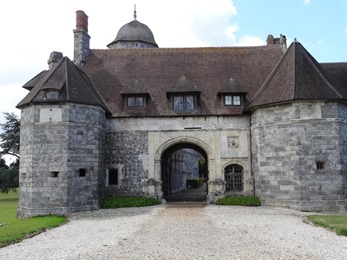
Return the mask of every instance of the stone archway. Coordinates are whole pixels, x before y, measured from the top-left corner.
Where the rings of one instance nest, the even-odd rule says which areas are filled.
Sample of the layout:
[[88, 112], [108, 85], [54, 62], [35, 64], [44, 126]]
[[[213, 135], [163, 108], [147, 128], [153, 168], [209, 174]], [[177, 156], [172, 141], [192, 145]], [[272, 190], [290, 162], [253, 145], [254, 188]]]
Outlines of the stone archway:
[[[196, 201], [197, 200], [206, 200], [206, 196], [208, 191], [209, 164], [210, 156], [209, 157], [210, 148], [203, 142], [195, 138], [182, 137], [169, 140], [163, 144], [157, 151], [156, 156], [157, 169], [159, 172], [158, 176], [161, 181], [161, 189], [162, 197], [166, 199], [170, 197], [171, 201], [174, 193], [180, 192], [180, 197], [184, 192], [184, 197], [173, 199], [174, 200]], [[188, 151], [193, 151], [206, 162], [206, 167], [203, 172], [199, 172], [198, 175], [194, 175], [193, 177], [202, 179], [202, 185], [198, 189], [194, 190], [189, 194], [188, 188], [193, 189], [191, 186], [186, 187], [186, 179], [193, 176], [188, 172], [182, 171], [178, 173], [172, 171], [173, 166], [172, 163], [173, 159], [177, 163], [182, 163], [179, 160], [181, 155], [186, 153]], [[181, 180], [181, 190], [177, 191], [177, 183]], [[173, 155], [179, 158], [172, 158]]]

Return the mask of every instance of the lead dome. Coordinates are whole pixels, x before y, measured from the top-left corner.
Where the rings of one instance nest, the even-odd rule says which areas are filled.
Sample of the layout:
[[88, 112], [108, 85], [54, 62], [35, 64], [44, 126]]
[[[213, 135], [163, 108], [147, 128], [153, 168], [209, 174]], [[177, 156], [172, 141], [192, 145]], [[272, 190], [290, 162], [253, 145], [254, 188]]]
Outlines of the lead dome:
[[131, 48], [159, 48], [155, 40], [152, 32], [148, 26], [136, 20], [136, 17], [134, 20], [124, 25], [120, 28], [114, 41], [107, 45], [108, 49]]

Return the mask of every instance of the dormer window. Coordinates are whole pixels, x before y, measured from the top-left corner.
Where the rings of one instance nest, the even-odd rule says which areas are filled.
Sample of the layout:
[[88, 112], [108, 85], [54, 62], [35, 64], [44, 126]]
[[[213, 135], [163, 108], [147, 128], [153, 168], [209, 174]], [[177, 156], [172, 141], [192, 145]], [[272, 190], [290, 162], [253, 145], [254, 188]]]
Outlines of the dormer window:
[[194, 95], [173, 95], [173, 109], [175, 110], [179, 110], [183, 111], [192, 110], [196, 108], [195, 99], [196, 101], [196, 99]]
[[247, 93], [248, 92], [244, 91], [244, 87], [238, 83], [235, 79], [231, 78], [230, 78], [228, 82], [222, 87], [218, 94], [218, 96], [220, 99], [222, 104], [227, 107], [238, 106], [243, 106], [244, 104]]
[[127, 99], [127, 106], [130, 107], [143, 107], [145, 103], [145, 96], [128, 96]]
[[240, 106], [241, 104], [241, 95], [224, 95], [223, 97], [224, 101], [224, 105], [227, 106]]
[[45, 93], [44, 99], [47, 100], [58, 100], [59, 98], [59, 91], [55, 90], [47, 90]]
[[128, 86], [123, 89], [120, 93], [122, 95], [124, 102], [124, 106], [128, 108], [143, 108], [145, 107], [147, 102], [149, 102], [150, 96], [148, 92], [145, 87], [141, 84], [140, 84], [138, 80], [135, 80]]
[[198, 101], [201, 91], [194, 83], [188, 79], [183, 75], [170, 87], [170, 88], [166, 95], [170, 100], [171, 108], [176, 112], [181, 112], [192, 111], [198, 109]]

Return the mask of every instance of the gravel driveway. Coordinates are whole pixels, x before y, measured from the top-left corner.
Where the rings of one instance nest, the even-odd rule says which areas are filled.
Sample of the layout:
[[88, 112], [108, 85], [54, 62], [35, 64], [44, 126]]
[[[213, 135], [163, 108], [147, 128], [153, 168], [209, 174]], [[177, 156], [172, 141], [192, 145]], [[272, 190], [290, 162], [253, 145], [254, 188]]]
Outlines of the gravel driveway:
[[60, 259], [161, 259], [290, 259], [347, 259], [347, 237], [338, 236], [330, 231], [304, 223], [306, 213], [281, 208], [259, 207], [255, 208], [208, 205], [193, 203], [178, 203], [142, 208], [129, 208], [79, 213], [73, 215], [68, 223], [58, 228], [52, 229], [19, 243], [0, 249], [0, 259], [10, 260], [31, 259]]

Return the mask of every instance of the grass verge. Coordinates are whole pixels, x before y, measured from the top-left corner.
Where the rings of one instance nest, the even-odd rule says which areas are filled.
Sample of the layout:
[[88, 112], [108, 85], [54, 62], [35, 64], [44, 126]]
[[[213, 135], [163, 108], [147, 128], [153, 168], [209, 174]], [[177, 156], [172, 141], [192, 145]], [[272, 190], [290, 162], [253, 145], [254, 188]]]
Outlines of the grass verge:
[[261, 202], [259, 198], [255, 196], [227, 196], [229, 197], [222, 198], [217, 200], [215, 204], [218, 205], [228, 205], [247, 206], [261, 206]]
[[312, 215], [307, 217], [310, 222], [316, 225], [323, 226], [321, 227], [327, 228], [336, 232], [337, 235], [347, 236], [347, 215]]
[[0, 248], [13, 243], [18, 242], [25, 238], [30, 237], [43, 231], [49, 228], [55, 227], [59, 226], [67, 221], [66, 217], [62, 216], [46, 216], [36, 217], [24, 219], [18, 219], [16, 216], [16, 212], [18, 205], [18, 193], [14, 191], [10, 191], [8, 194], [0, 193]]
[[157, 199], [145, 197], [131, 196], [120, 196], [116, 197], [107, 197], [100, 200], [100, 208], [105, 208], [103, 209], [110, 208], [115, 208], [134, 207], [138, 207], [151, 206], [160, 204], [160, 201]]

